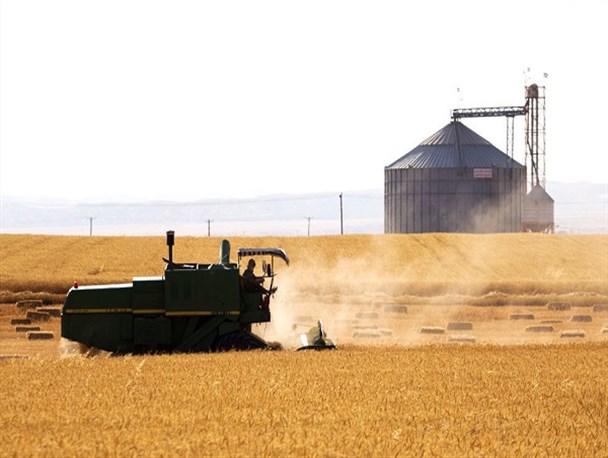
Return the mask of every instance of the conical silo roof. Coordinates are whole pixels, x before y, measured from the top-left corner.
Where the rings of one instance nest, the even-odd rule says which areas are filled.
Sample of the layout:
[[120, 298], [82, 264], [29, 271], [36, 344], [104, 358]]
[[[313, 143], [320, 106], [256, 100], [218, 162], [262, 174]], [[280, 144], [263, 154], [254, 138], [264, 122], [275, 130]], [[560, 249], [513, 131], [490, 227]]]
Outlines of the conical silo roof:
[[415, 168], [451, 168], [456, 167], [479, 168], [523, 168], [523, 165], [512, 159], [474, 131], [458, 121], [453, 121], [429, 137], [408, 153], [385, 168], [390, 169]]

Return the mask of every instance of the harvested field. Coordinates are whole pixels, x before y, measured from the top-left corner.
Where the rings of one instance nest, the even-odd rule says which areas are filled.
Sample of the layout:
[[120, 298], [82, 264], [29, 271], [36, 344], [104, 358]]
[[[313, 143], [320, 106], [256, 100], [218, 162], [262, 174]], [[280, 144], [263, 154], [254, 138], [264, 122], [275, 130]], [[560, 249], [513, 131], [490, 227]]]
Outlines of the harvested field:
[[[9, 322], [25, 313], [14, 302], [32, 298], [46, 306], [59, 304], [74, 279], [83, 285], [130, 282], [133, 276], [160, 275], [166, 250], [164, 237], [61, 237], [0, 235], [0, 276], [5, 304], [0, 304], [0, 389], [0, 412], [2, 456], [411, 456], [600, 456], [607, 447], [608, 408], [606, 400], [608, 325], [601, 314], [591, 322], [578, 322], [575, 330], [564, 329], [573, 312], [548, 309], [551, 302], [567, 303], [591, 313], [591, 304], [608, 303], [607, 237], [524, 234], [478, 235], [423, 234], [378, 236], [231, 238], [232, 246], [282, 246], [292, 258], [291, 267], [277, 266], [279, 292], [271, 305], [273, 323], [254, 327], [255, 333], [293, 349], [294, 323], [309, 327], [321, 318], [329, 336], [339, 344], [338, 352], [264, 352], [107, 358], [100, 351], [83, 358], [58, 339], [30, 341]], [[186, 261], [217, 259], [218, 238], [178, 238], [175, 258]], [[451, 322], [470, 322], [476, 335], [460, 333], [420, 333]], [[45, 321], [44, 330], [60, 336], [60, 319]], [[553, 325], [554, 332], [529, 332], [525, 324]], [[509, 319], [514, 314], [533, 315], [534, 324]], [[373, 337], [355, 337], [355, 332], [375, 332]], [[358, 313], [377, 313], [375, 318], [357, 318]], [[60, 260], [62, 269], [50, 269]], [[31, 396], [43, 388], [44, 396]]]

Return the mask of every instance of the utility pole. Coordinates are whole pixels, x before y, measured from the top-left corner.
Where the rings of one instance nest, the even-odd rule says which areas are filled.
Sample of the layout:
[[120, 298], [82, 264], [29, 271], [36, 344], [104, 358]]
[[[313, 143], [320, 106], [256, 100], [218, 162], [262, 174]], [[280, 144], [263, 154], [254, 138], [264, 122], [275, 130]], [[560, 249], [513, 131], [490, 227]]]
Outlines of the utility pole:
[[307, 235], [310, 236], [310, 222], [312, 218], [313, 217], [306, 217], [308, 221], [308, 224]]
[[207, 224], [207, 230], [208, 228], [207, 233], [208, 237], [210, 237], [210, 232], [211, 222], [213, 222], [213, 220], [209, 219], [206, 220]]
[[340, 232], [342, 236], [344, 232], [343, 221], [343, 193], [341, 193], [339, 194], [340, 202]]
[[92, 236], [93, 234], [93, 219], [95, 219], [94, 217], [90, 216], [86, 218], [90, 219], [89, 220], [90, 231], [89, 236]]

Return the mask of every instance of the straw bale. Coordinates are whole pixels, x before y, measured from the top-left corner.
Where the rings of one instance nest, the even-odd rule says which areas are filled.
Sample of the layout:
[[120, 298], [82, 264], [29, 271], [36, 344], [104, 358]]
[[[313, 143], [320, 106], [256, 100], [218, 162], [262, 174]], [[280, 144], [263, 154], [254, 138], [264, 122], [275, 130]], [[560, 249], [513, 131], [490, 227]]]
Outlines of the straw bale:
[[36, 311], [28, 310], [25, 317], [33, 321], [49, 321], [50, 317], [49, 313], [45, 312], [40, 312]]
[[42, 312], [47, 313], [52, 317], [61, 317], [61, 307], [41, 307], [37, 309], [38, 312]]
[[420, 333], [429, 334], [444, 334], [446, 330], [442, 327], [426, 326], [425, 327], [421, 327], [419, 331]]
[[543, 320], [539, 323], [544, 324], [559, 324], [563, 322], [563, 320], [555, 319], [551, 319], [547, 320]]
[[315, 323], [315, 320], [309, 315], [300, 315], [295, 317], [295, 321], [299, 322], [310, 323]]
[[43, 304], [42, 300], [23, 300], [16, 302], [16, 304], [17, 308], [21, 309], [36, 308], [42, 306]]
[[608, 334], [608, 327], [604, 327], [606, 328], [602, 328], [601, 333], [604, 334]]
[[575, 338], [579, 337], [581, 338], [585, 337], [585, 331], [581, 330], [566, 330], [562, 332], [560, 336], [562, 338]]
[[27, 318], [13, 318], [15, 319], [11, 319], [10, 324], [13, 325], [29, 325], [31, 324], [31, 320]]
[[561, 311], [570, 310], [572, 305], [568, 302], [551, 302], [547, 304], [547, 308], [550, 310]]
[[40, 331], [40, 326], [17, 326], [15, 329], [16, 332], [25, 332], [36, 331]]
[[576, 322], [592, 322], [592, 316], [590, 315], [574, 315], [571, 317], [571, 321]]
[[449, 335], [448, 338], [448, 342], [461, 343], [474, 343], [477, 341], [476, 340], [475, 336], [469, 335]]
[[22, 359], [26, 359], [29, 357], [26, 355], [0, 355], [0, 361], [5, 360]]
[[472, 330], [474, 325], [470, 322], [449, 322], [447, 326], [447, 330]]
[[377, 312], [371, 312], [367, 311], [365, 312], [359, 312], [356, 314], [356, 318], [361, 319], [377, 319], [379, 316]]
[[30, 340], [47, 340], [54, 339], [54, 333], [51, 331], [31, 331], [27, 333], [27, 339]]
[[532, 314], [519, 313], [515, 313], [510, 315], [510, 320], [534, 320], [534, 315]]
[[533, 332], [537, 333], [546, 332], [553, 332], [554, 330], [553, 326], [547, 325], [536, 325], [534, 326], [529, 326], [524, 329], [528, 332]]
[[408, 312], [407, 306], [399, 304], [387, 304], [383, 307], [385, 312], [403, 314], [407, 314]]
[[593, 307], [593, 312], [608, 312], [608, 304], [595, 304]]
[[353, 333], [353, 338], [377, 338], [382, 337], [382, 334], [377, 330], [369, 329], [371, 330], [359, 330]]
[[352, 327], [355, 330], [373, 330], [378, 329], [378, 325], [357, 325]]

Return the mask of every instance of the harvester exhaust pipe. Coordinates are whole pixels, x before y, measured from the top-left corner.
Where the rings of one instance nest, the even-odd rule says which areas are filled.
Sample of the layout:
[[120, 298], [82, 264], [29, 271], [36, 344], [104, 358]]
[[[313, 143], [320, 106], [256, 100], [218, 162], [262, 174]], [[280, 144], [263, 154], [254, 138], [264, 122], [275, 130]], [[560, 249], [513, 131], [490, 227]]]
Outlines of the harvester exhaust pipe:
[[174, 235], [174, 231], [167, 231], [166, 234], [166, 243], [168, 247], [169, 266], [173, 266], [172, 258], [173, 260], [173, 255]]
[[220, 247], [220, 263], [224, 265], [226, 265], [230, 263], [230, 244], [228, 240], [222, 240]]

